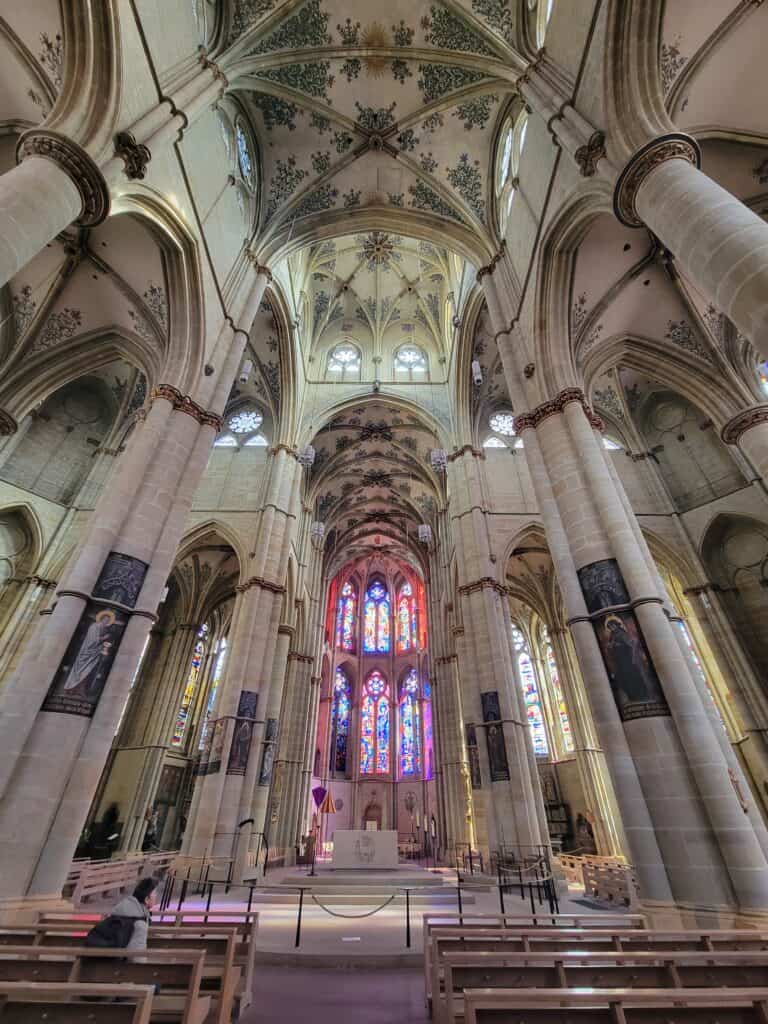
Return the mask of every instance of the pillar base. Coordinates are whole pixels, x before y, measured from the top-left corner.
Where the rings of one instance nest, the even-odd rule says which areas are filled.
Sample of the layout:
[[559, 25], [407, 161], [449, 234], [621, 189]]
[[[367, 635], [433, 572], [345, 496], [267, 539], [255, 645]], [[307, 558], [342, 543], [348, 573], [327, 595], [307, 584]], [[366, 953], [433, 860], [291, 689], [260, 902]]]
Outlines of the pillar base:
[[33, 923], [37, 921], [40, 915], [53, 913], [68, 914], [76, 913], [72, 901], [59, 896], [37, 896], [35, 897], [21, 897], [0, 899], [0, 925]]

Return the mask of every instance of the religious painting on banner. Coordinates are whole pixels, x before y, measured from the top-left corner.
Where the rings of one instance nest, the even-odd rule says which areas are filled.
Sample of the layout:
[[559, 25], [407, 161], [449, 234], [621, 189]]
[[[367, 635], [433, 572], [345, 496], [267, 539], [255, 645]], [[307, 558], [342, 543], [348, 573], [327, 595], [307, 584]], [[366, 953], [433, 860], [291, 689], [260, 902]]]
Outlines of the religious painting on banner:
[[277, 738], [277, 719], [268, 717], [265, 728], [264, 743], [260, 768], [258, 786], [267, 786], [271, 783], [273, 765]]
[[476, 728], [474, 724], [469, 723], [465, 725], [466, 735], [466, 743], [469, 766], [471, 785], [472, 789], [482, 789], [482, 780], [478, 747], [477, 740]]
[[506, 781], [510, 779], [510, 774], [502, 725], [498, 691], [489, 691], [481, 694], [482, 709], [485, 726], [491, 781]]
[[201, 771], [201, 774], [215, 774], [221, 769], [224, 743], [226, 737], [227, 719], [221, 718], [216, 721], [211, 732], [210, 757], [205, 771]]
[[41, 711], [56, 712], [91, 718], [95, 711], [111, 668], [128, 621], [126, 614], [116, 609], [108, 609], [89, 601], [41, 707]]
[[106, 559], [92, 594], [93, 598], [117, 603], [131, 608], [135, 606], [148, 569], [148, 564], [136, 558], [113, 550]]
[[616, 560], [608, 559], [584, 567], [577, 572], [588, 611], [593, 615], [603, 609], [614, 609], [594, 618], [592, 622], [621, 719], [625, 721], [648, 717], [666, 716], [670, 714], [660, 682], [633, 609], [616, 607], [628, 604], [630, 599]]
[[239, 701], [237, 714], [227, 768], [227, 775], [244, 775], [247, 767], [255, 718], [258, 694], [251, 691], [241, 691]]

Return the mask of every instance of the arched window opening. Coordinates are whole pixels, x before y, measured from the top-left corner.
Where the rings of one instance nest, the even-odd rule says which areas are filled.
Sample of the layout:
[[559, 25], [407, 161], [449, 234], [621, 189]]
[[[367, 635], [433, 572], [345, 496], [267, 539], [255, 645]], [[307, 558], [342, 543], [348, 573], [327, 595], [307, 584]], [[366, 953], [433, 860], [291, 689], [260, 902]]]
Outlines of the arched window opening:
[[563, 743], [563, 748], [566, 753], [574, 752], [574, 746], [569, 717], [565, 703], [563, 692], [553, 648], [549, 636], [548, 631], [545, 626], [543, 633], [545, 659], [549, 681], [556, 703]]
[[606, 435], [604, 435], [602, 440], [603, 446], [606, 450], [615, 451], [623, 450], [622, 444], [613, 438]]
[[223, 636], [218, 645], [216, 651], [216, 658], [202, 727], [198, 747], [199, 751], [204, 749], [209, 724], [212, 714], [218, 688], [222, 674], [227, 652], [227, 638]]
[[206, 622], [199, 629], [183, 694], [173, 731], [171, 742], [172, 747], [178, 748], [183, 746], [185, 735], [205, 656], [207, 645], [209, 627]]
[[390, 769], [389, 737], [390, 733], [389, 687], [381, 673], [377, 669], [369, 675], [364, 685], [360, 719], [360, 774], [388, 774]]
[[483, 447], [488, 448], [506, 448], [505, 443], [499, 438], [495, 436], [491, 435], [483, 442]]
[[546, 756], [549, 752], [541, 701], [532, 662], [524, 636], [518, 627], [514, 626], [512, 628], [514, 646], [517, 653], [518, 665], [523, 691], [527, 717], [532, 736], [534, 753], [539, 756]]
[[761, 387], [764, 392], [768, 393], [768, 361], [763, 361], [758, 364], [758, 377]]
[[331, 751], [329, 768], [331, 772], [345, 774], [347, 770], [347, 759], [351, 704], [351, 687], [346, 675], [341, 668], [336, 668], [333, 694]]
[[241, 408], [227, 419], [225, 432], [220, 435], [214, 443], [214, 447], [223, 448], [231, 448], [265, 446], [269, 444], [261, 429], [264, 417], [260, 410], [254, 407]]
[[406, 581], [400, 588], [398, 592], [397, 609], [397, 652], [406, 652], [417, 649], [417, 612], [416, 601], [411, 583]]
[[501, 448], [511, 446], [517, 449], [523, 448], [522, 438], [517, 437], [514, 422], [514, 415], [511, 409], [500, 409], [490, 415], [488, 419], [488, 424], [493, 434], [486, 439], [483, 447], [492, 448]]
[[242, 120], [238, 118], [235, 125], [235, 135], [238, 163], [238, 167], [243, 181], [250, 191], [254, 191], [256, 186], [257, 178], [256, 170], [257, 166], [253, 147], [250, 135]]
[[375, 580], [368, 588], [365, 599], [364, 618], [364, 637], [363, 648], [366, 653], [388, 653], [390, 649], [390, 604], [387, 589], [381, 581]]
[[396, 375], [405, 376], [409, 379], [422, 379], [428, 370], [428, 362], [425, 352], [419, 346], [408, 344], [400, 347], [395, 355], [394, 368]]
[[419, 682], [416, 670], [411, 668], [401, 684], [399, 708], [399, 745], [400, 775], [404, 777], [419, 775], [421, 771], [421, 734], [420, 729]]
[[689, 632], [685, 624], [682, 620], [678, 620], [677, 624], [683, 636], [691, 658], [705, 686], [706, 692], [716, 712], [721, 725], [724, 731], [727, 731], [726, 726], [716, 701], [714, 699], [708, 679]]
[[342, 587], [338, 602], [336, 632], [336, 646], [344, 650], [352, 652], [355, 648], [355, 620], [357, 596], [356, 587], [348, 580]]
[[327, 369], [330, 374], [342, 380], [351, 379], [359, 379], [361, 368], [361, 357], [359, 349], [355, 346], [348, 342], [343, 342], [331, 349], [328, 355]]
[[496, 210], [500, 234], [505, 235], [508, 220], [518, 187], [518, 177], [520, 161], [528, 126], [528, 115], [524, 109], [514, 121], [510, 118], [505, 123], [500, 134], [497, 150], [496, 177], [495, 185], [496, 193]]
[[431, 695], [431, 687], [428, 681], [424, 679], [422, 690], [423, 704], [423, 734], [424, 738], [423, 749], [423, 779], [428, 780], [433, 779], [434, 771], [433, 757], [434, 755], [432, 706]]

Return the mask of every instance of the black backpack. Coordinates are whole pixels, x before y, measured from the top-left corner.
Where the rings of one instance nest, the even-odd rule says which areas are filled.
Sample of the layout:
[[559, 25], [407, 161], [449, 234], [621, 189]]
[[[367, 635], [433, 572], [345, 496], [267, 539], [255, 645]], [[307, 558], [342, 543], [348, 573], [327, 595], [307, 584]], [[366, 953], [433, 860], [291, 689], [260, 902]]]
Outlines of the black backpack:
[[94, 926], [87, 935], [84, 943], [85, 947], [104, 948], [127, 948], [133, 934], [136, 917], [113, 915], [105, 918]]

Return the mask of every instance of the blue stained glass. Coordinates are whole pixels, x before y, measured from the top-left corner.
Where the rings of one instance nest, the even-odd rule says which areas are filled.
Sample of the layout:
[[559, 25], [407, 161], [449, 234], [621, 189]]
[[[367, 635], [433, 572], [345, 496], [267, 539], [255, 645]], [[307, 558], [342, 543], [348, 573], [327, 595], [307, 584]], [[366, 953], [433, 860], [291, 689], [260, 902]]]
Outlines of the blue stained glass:
[[366, 653], [388, 653], [390, 648], [390, 606], [386, 589], [381, 582], [376, 581], [368, 587], [364, 608], [364, 631], [363, 648]]
[[332, 718], [333, 738], [330, 769], [342, 773], [346, 772], [347, 764], [347, 753], [351, 702], [350, 697], [351, 689], [345, 673], [337, 667], [335, 677]]
[[386, 682], [380, 672], [374, 670], [365, 683], [361, 708], [360, 755], [360, 774], [386, 774], [390, 771], [389, 750], [389, 730], [390, 724], [389, 701], [389, 690]]
[[248, 140], [242, 126], [238, 124], [236, 127], [236, 140], [238, 155], [238, 160], [241, 172], [244, 178], [250, 183], [252, 183], [253, 177], [253, 165]]
[[532, 735], [534, 752], [538, 755], [545, 755], [549, 752], [541, 705], [531, 660], [527, 652], [521, 652], [518, 661], [523, 687], [527, 716]]
[[354, 639], [356, 594], [353, 585], [347, 581], [342, 588], [338, 604], [336, 627], [336, 645], [345, 650], [354, 651]]
[[419, 774], [421, 769], [420, 762], [420, 719], [418, 695], [419, 686], [417, 673], [415, 669], [411, 669], [402, 685], [400, 704], [400, 772], [402, 776]]

